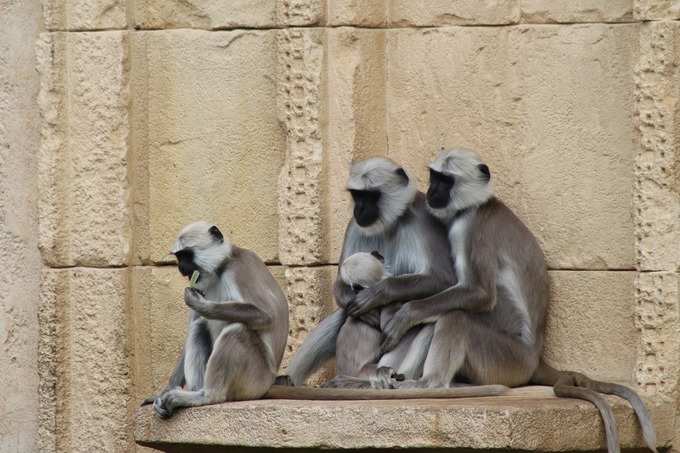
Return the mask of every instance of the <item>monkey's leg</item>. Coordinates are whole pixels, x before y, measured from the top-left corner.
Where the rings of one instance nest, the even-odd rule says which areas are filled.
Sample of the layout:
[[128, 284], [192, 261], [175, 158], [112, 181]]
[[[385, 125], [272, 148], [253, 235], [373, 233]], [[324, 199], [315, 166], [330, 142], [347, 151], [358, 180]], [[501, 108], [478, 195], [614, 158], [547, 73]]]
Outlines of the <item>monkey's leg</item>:
[[198, 318], [191, 322], [185, 346], [184, 368], [184, 372], [186, 383], [186, 388], [191, 391], [203, 389], [205, 371], [208, 360], [212, 351], [211, 337], [204, 319]]
[[340, 330], [336, 344], [336, 374], [341, 375], [357, 377], [364, 366], [371, 363], [375, 363], [378, 359], [381, 336], [380, 331], [360, 320], [352, 318], [347, 318]]
[[434, 324], [428, 324], [421, 327], [410, 344], [406, 355], [396, 369], [397, 373], [404, 376], [407, 379], [417, 379], [422, 376], [424, 364], [427, 357], [428, 353], [434, 333], [435, 328]]
[[154, 404], [157, 413], [164, 418], [172, 415], [177, 408], [200, 406], [228, 401], [258, 399], [264, 395], [274, 382], [275, 376], [270, 370], [258, 335], [241, 323], [233, 323], [223, 329], [215, 343], [206, 368], [204, 389], [197, 391], [173, 390], [158, 398]]
[[456, 374], [460, 373], [466, 377], [474, 384], [500, 384], [512, 387], [525, 384], [529, 381], [538, 360], [538, 355], [532, 346], [524, 344], [511, 335], [504, 333], [493, 327], [493, 314], [479, 314], [456, 310], [441, 317], [436, 324], [431, 346], [426, 359], [422, 379], [403, 383], [398, 387], [445, 388], [450, 386]]

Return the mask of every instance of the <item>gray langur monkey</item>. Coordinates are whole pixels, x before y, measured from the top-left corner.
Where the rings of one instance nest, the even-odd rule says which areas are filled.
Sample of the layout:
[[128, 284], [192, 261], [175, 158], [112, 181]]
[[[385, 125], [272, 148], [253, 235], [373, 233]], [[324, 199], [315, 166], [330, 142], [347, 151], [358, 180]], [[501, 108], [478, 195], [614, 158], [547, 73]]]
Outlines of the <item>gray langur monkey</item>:
[[[170, 417], [177, 408], [204, 405], [219, 402], [260, 398], [269, 390], [275, 379], [284, 351], [288, 334], [288, 305], [284, 294], [266, 266], [254, 252], [232, 245], [213, 224], [197, 222], [184, 227], [170, 252], [177, 257], [179, 273], [188, 278], [197, 270], [200, 274], [196, 287], [185, 289], [184, 300], [191, 310], [187, 339], [168, 386], [153, 402], [156, 413], [163, 418]], [[152, 402], [150, 397], [145, 403]]]
[[307, 337], [291, 361], [288, 371], [292, 383], [298, 387], [321, 364], [335, 355], [337, 377], [330, 382], [335, 386], [356, 386], [354, 379], [343, 383], [343, 377], [357, 377], [364, 374], [366, 365], [380, 361], [380, 367], [388, 367], [409, 378], [418, 377], [433, 331], [431, 327], [414, 329], [401, 341], [399, 349], [385, 357], [379, 357], [380, 335], [380, 310], [368, 310], [360, 316], [350, 316], [352, 309], [358, 301], [369, 301], [376, 309], [385, 305], [430, 295], [447, 287], [453, 282], [454, 274], [450, 260], [440, 252], [449, 248], [445, 230], [426, 210], [424, 195], [418, 191], [402, 167], [387, 158], [376, 157], [351, 164], [347, 187], [353, 199], [353, 215], [346, 229], [339, 263], [343, 263], [354, 253], [375, 251], [384, 257], [385, 267], [391, 276], [357, 293], [342, 277], [340, 265], [333, 290], [335, 300], [340, 309], [322, 321]]
[[595, 381], [579, 373], [557, 371], [541, 360], [543, 349], [545, 320], [549, 294], [547, 267], [542, 250], [533, 234], [511, 210], [492, 194], [489, 169], [475, 152], [463, 149], [442, 152], [430, 165], [430, 182], [427, 198], [428, 210], [445, 224], [448, 229], [457, 280], [455, 285], [435, 295], [403, 304], [384, 328], [385, 340], [382, 347], [386, 352], [398, 345], [401, 338], [414, 326], [435, 322], [435, 330], [421, 379], [394, 383], [398, 387], [448, 387], [455, 377], [461, 377], [473, 384], [500, 384], [513, 387], [530, 383], [553, 386], [555, 395], [589, 400], [598, 408], [604, 422], [608, 451], [614, 453], [619, 451], [618, 433], [611, 408], [599, 392], [625, 398], [632, 406], [640, 422], [645, 443], [651, 451], [656, 451], [656, 435], [648, 412], [639, 395], [624, 385]]

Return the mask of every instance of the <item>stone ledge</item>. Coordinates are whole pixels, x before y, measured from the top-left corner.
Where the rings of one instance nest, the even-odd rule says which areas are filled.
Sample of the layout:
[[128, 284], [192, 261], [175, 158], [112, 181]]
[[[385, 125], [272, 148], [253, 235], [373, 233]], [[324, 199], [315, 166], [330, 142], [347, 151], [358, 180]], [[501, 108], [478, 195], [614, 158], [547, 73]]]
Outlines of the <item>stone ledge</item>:
[[[605, 449], [604, 431], [598, 412], [589, 402], [556, 398], [549, 387], [529, 387], [512, 390], [506, 395], [498, 397], [445, 400], [341, 401], [265, 400], [228, 403], [184, 410], [168, 421], [157, 418], [149, 405], [138, 410], [135, 422], [135, 439], [137, 443], [165, 451], [183, 451], [202, 446], [206, 450], [229, 447], [315, 448], [332, 449], [393, 448], [455, 448], [560, 451]], [[640, 430], [632, 410], [624, 401], [611, 396], [623, 448], [638, 448], [643, 446]], [[673, 410], [669, 407], [652, 407], [659, 445], [668, 445], [673, 434]]]

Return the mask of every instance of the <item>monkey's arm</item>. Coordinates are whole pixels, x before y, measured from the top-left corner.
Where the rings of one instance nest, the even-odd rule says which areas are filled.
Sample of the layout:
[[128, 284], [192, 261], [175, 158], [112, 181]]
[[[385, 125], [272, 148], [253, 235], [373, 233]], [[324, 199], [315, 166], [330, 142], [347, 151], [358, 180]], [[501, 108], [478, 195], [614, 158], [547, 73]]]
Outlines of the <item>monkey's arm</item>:
[[436, 322], [437, 318], [443, 314], [453, 310], [462, 310], [474, 312], [487, 312], [494, 309], [496, 302], [496, 282], [497, 262], [494, 251], [486, 244], [481, 244], [476, 247], [472, 247], [466, 260], [469, 265], [466, 269], [465, 275], [460, 275], [457, 284], [430, 297], [414, 300], [403, 304], [383, 330], [385, 338], [381, 347], [383, 352], [393, 349], [405, 333], [414, 326], [425, 323]]
[[445, 289], [446, 282], [440, 277], [434, 275], [422, 273], [415, 274], [405, 274], [400, 276], [390, 277], [384, 279], [372, 287], [362, 290], [357, 296], [355, 301], [348, 309], [348, 315], [355, 317], [360, 316], [374, 309], [397, 302], [401, 302], [426, 297]]
[[227, 301], [223, 302], [215, 302], [206, 300], [200, 292], [194, 288], [185, 288], [185, 303], [191, 308], [204, 318], [228, 321], [242, 323], [254, 330], [261, 330], [270, 328], [272, 324], [272, 320], [271, 316], [253, 304], [246, 302]]

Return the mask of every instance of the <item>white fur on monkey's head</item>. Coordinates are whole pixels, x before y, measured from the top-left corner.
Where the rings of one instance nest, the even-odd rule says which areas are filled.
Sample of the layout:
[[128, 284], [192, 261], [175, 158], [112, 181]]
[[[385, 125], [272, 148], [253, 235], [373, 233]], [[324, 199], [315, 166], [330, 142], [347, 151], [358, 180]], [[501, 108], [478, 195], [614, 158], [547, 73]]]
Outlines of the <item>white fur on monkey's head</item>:
[[403, 168], [392, 160], [382, 157], [374, 157], [361, 161], [353, 162], [351, 166], [347, 186], [347, 190], [357, 190], [380, 191], [381, 195], [378, 205], [379, 209], [379, 218], [374, 224], [364, 227], [357, 225], [366, 235], [375, 235], [383, 232], [395, 224], [415, 198], [417, 190], [411, 179]]
[[340, 270], [340, 277], [343, 282], [350, 286], [359, 286], [365, 288], [370, 287], [382, 279], [385, 275], [384, 265], [380, 255], [375, 252], [369, 253], [363, 252], [359, 252], [351, 255], [343, 261]]
[[219, 229], [215, 224], [203, 221], [198, 221], [185, 226], [181, 231], [171, 250], [171, 254], [175, 254], [185, 249], [191, 249], [193, 253], [193, 259], [195, 264], [203, 270], [209, 272], [214, 272], [223, 262], [227, 258], [231, 256], [232, 245], [223, 235]]
[[428, 203], [428, 210], [435, 216], [442, 219], [448, 219], [454, 216], [457, 212], [467, 208], [483, 204], [493, 196], [493, 189], [490, 179], [490, 173], [488, 167], [482, 161], [479, 155], [474, 151], [463, 148], [442, 151], [432, 162], [428, 168], [453, 178], [454, 183], [450, 191], [450, 200], [448, 206], [441, 208], [432, 208]]

